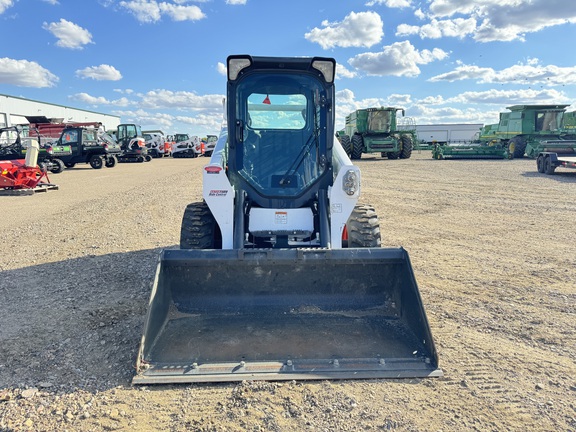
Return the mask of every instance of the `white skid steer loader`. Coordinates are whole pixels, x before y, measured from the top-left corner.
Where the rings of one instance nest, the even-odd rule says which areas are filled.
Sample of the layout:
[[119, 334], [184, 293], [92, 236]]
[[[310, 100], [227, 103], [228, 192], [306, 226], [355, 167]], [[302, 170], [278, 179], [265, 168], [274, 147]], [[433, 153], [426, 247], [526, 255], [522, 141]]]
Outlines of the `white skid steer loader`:
[[137, 361], [136, 384], [260, 380], [387, 378], [441, 376], [437, 354], [407, 252], [403, 249], [381, 248], [378, 219], [372, 207], [357, 204], [360, 191], [360, 172], [334, 138], [335, 60], [330, 58], [283, 58], [236, 55], [228, 57], [227, 119], [210, 160], [203, 173], [203, 202], [188, 204], [182, 220], [180, 249], [162, 251], [155, 279]]

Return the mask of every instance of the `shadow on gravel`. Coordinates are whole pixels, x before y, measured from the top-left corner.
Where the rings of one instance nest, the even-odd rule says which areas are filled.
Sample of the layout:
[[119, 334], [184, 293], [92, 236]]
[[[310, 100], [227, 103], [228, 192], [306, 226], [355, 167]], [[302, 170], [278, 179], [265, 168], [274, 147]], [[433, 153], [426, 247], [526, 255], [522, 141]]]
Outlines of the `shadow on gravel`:
[[0, 272], [0, 297], [2, 301], [0, 316], [0, 387], [39, 387], [52, 391], [67, 392], [78, 388], [90, 391], [106, 389], [130, 383], [159, 254], [161, 248], [96, 256], [94, 255]]
[[540, 173], [535, 170], [534, 172], [528, 171], [522, 174], [523, 177], [531, 178], [535, 178], [540, 177], [549, 179], [565, 183], [576, 183], [576, 171], [565, 171], [557, 170], [553, 175], [549, 175]]

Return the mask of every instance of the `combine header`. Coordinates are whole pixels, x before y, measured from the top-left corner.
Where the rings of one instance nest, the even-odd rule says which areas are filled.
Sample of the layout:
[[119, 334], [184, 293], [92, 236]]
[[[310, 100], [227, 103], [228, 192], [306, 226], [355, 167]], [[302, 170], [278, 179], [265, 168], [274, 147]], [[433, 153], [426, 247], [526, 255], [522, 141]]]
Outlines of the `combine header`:
[[432, 151], [432, 158], [440, 160], [443, 159], [513, 159], [513, 152], [511, 151], [506, 143], [497, 142], [485, 143], [479, 141], [475, 141], [470, 143], [457, 144], [441, 143], [434, 144]]
[[179, 250], [166, 250], [161, 254], [137, 359], [136, 384], [260, 380], [401, 378], [441, 376], [438, 357], [407, 251], [401, 248], [381, 248], [378, 217], [371, 206], [357, 204], [360, 192], [360, 170], [353, 165], [340, 143], [334, 140], [335, 62], [332, 58], [281, 58], [241, 55], [228, 57], [227, 120], [203, 176], [203, 201], [189, 204], [183, 215]]

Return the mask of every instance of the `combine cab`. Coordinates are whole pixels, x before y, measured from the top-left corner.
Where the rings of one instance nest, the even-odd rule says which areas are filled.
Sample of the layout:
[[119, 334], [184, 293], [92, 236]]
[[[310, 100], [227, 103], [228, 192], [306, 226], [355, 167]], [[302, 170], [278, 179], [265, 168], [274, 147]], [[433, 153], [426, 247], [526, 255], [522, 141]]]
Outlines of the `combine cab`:
[[408, 254], [403, 248], [381, 248], [378, 217], [371, 205], [359, 204], [360, 172], [334, 137], [335, 61], [330, 58], [285, 58], [241, 56], [228, 57], [227, 119], [203, 177], [203, 201], [189, 204], [183, 215], [179, 250], [165, 250], [161, 255], [153, 287], [137, 361], [136, 384], [262, 380], [384, 378], [441, 376], [438, 358]]

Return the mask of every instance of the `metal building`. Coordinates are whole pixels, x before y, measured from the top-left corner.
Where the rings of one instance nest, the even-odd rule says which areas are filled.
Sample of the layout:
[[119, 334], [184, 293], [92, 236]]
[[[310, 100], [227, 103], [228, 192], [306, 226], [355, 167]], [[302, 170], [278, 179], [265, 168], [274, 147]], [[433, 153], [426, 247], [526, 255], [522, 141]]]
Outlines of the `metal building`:
[[35, 117], [40, 118], [44, 117], [54, 122], [101, 122], [106, 129], [116, 129], [117, 125], [121, 123], [120, 116], [118, 116], [80, 109], [44, 102], [12, 96], [0, 94], [0, 128], [3, 127], [30, 123], [26, 117]]

